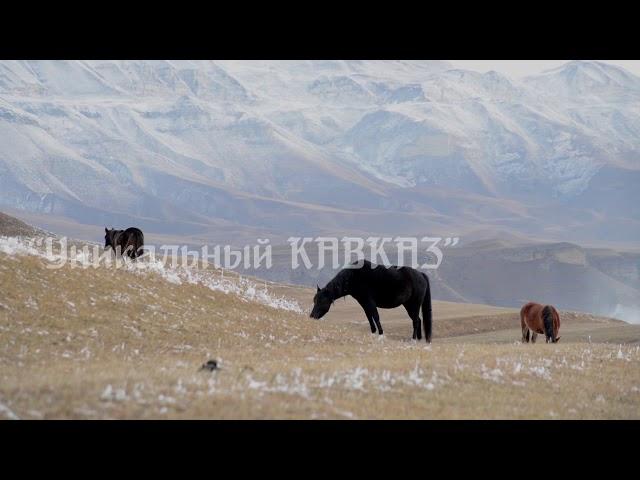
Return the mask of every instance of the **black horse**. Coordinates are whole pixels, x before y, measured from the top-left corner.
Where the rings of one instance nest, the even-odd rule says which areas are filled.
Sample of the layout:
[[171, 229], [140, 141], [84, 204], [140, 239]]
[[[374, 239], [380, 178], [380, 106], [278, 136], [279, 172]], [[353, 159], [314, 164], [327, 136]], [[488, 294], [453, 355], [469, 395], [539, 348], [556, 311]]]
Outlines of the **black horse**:
[[105, 226], [105, 248], [110, 247], [115, 250], [117, 254], [123, 255], [124, 254], [128, 255], [131, 259], [135, 259], [143, 254], [144, 237], [143, 233], [140, 229], [133, 227], [128, 228], [124, 230], [107, 229]]
[[432, 312], [430, 286], [427, 275], [415, 269], [408, 267], [387, 267], [380, 265], [374, 267], [369, 261], [364, 260], [361, 268], [346, 268], [342, 270], [321, 290], [319, 286], [313, 300], [314, 304], [310, 317], [318, 319], [326, 314], [335, 300], [349, 294], [362, 306], [369, 322], [372, 333], [384, 334], [381, 325], [377, 308], [393, 308], [403, 305], [413, 322], [413, 339], [422, 339], [422, 334], [419, 315], [421, 306], [426, 341], [431, 343], [432, 331]]

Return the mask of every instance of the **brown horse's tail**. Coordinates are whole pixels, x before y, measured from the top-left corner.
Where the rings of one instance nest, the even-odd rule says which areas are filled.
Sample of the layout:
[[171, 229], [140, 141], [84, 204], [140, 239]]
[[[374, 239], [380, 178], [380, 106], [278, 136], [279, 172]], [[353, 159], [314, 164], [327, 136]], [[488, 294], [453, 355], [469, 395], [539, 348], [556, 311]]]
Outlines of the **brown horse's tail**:
[[553, 311], [551, 306], [547, 305], [542, 309], [542, 313], [541, 313], [544, 325], [545, 335], [547, 342], [550, 340], [555, 343], [554, 331], [553, 326]]
[[522, 339], [523, 343], [528, 343], [530, 339], [530, 332], [526, 322], [526, 313], [528, 309], [529, 304], [527, 303], [521, 308], [520, 313], [521, 325], [522, 335]]
[[428, 276], [424, 273], [422, 273], [426, 281], [426, 287], [425, 294], [423, 299], [422, 308], [423, 323], [425, 338], [427, 343], [431, 343], [432, 333], [432, 304], [431, 299], [430, 284]]
[[[554, 315], [554, 320], [555, 322], [554, 327], [554, 331], [556, 335], [559, 333], [560, 325], [560, 317], [558, 312], [556, 308], [552, 306], [552, 308]], [[559, 342], [560, 336], [556, 336], [555, 341], [555, 342]]]

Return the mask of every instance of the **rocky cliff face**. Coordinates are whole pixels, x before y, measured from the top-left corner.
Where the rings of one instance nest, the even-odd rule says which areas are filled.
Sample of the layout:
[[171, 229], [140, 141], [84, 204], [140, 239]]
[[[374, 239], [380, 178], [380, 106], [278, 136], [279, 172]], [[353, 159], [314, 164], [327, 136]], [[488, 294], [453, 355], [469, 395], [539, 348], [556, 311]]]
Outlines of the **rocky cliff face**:
[[[570, 241], [614, 235], [617, 241], [632, 241], [640, 230], [639, 213], [628, 199], [637, 197], [640, 120], [640, 79], [622, 69], [597, 62], [574, 62], [519, 83], [494, 72], [484, 74], [451, 68], [446, 62], [362, 62], [20, 61], [0, 61], [0, 205], [67, 216], [80, 221], [139, 222], [162, 226], [166, 233], [210, 229], [219, 219], [240, 227], [257, 227], [277, 209], [276, 230], [350, 230], [352, 216], [300, 223], [301, 216], [311, 216], [320, 208], [330, 207], [358, 212], [375, 210], [393, 216], [412, 211], [418, 213], [409, 221], [419, 230], [450, 226], [498, 226], [524, 234], [543, 234]], [[381, 227], [372, 220], [362, 226], [370, 231]]]

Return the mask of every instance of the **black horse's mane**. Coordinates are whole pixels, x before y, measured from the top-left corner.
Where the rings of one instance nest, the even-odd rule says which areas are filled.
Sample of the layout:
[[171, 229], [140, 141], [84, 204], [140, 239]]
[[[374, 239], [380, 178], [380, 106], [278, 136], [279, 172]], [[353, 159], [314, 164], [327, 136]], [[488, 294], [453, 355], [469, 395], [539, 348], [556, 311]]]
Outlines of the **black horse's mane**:
[[330, 281], [326, 284], [325, 288], [331, 295], [333, 300], [340, 298], [349, 294], [349, 282], [351, 278], [353, 273], [351, 269], [343, 269]]

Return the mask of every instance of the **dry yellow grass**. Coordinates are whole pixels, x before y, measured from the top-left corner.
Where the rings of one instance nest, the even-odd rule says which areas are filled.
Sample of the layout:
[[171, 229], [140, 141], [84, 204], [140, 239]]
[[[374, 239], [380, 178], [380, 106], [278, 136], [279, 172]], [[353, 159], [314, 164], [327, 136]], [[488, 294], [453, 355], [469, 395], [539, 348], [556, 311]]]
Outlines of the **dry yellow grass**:
[[[563, 341], [555, 345], [520, 345], [516, 310], [434, 302], [434, 344], [410, 341], [411, 326], [402, 309], [381, 311], [385, 337], [372, 336], [360, 309], [351, 301], [338, 301], [325, 320], [316, 321], [303, 314], [279, 310], [196, 284], [174, 284], [153, 273], [139, 275], [130, 271], [98, 269], [46, 269], [44, 260], [31, 256], [10, 256], [0, 253], [0, 418], [512, 418], [640, 418], [640, 333], [635, 326], [577, 314], [563, 323]], [[269, 290], [295, 298], [308, 307], [313, 291], [297, 287], [269, 285]], [[198, 371], [201, 364], [210, 359], [219, 359], [220, 369], [214, 372]], [[588, 336], [600, 333], [598, 342], [588, 343]], [[624, 344], [604, 343], [612, 338]]]

